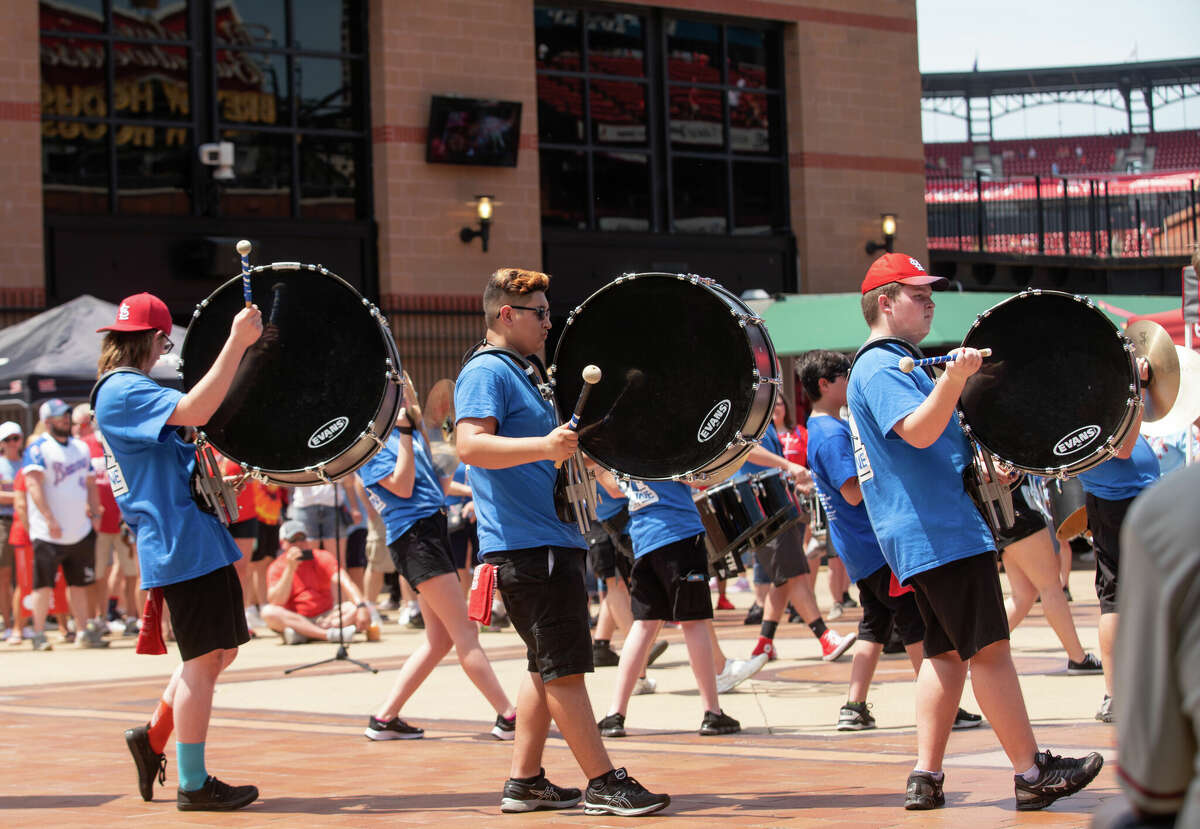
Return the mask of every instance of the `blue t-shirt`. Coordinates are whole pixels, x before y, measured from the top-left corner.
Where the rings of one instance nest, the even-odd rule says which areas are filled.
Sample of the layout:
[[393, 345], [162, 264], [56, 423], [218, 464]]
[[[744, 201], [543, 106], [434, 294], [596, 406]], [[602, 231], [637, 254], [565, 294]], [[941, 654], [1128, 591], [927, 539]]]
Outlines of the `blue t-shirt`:
[[680, 540], [691, 538], [705, 531], [692, 495], [692, 489], [686, 485], [675, 481], [622, 481], [619, 485], [627, 498], [630, 517], [626, 530], [632, 541], [635, 558], [639, 558], [655, 550]]
[[[463, 484], [467, 484], [468, 474], [469, 467], [460, 461], [457, 466], [451, 480], [457, 483]], [[464, 505], [473, 499], [467, 496], [450, 495], [446, 494], [444, 503], [447, 508]]]
[[[488, 469], [472, 466], [471, 482], [476, 508], [481, 558], [487, 554], [535, 547], [558, 546], [586, 549], [586, 544], [575, 523], [560, 522], [555, 511], [553, 493], [557, 471], [552, 461], [544, 460], [501, 469]], [[455, 409], [458, 418], [495, 418], [499, 437], [544, 437], [558, 426], [552, 403], [543, 399], [529, 379], [507, 357], [486, 353], [470, 361], [460, 374], [455, 385]]]
[[213, 515], [202, 511], [191, 496], [190, 477], [195, 464], [195, 446], [182, 440], [176, 428], [166, 424], [183, 395], [179, 391], [165, 388], [143, 375], [123, 371], [107, 379], [97, 394], [95, 410], [100, 439], [105, 448], [105, 462], [115, 498], [123, 517], [136, 534], [142, 589], [174, 584], [202, 576], [236, 562], [242, 556], [225, 526]]
[[411, 497], [403, 498], [386, 489], [379, 482], [390, 475], [394, 469], [400, 446], [400, 432], [394, 427], [385, 444], [358, 472], [366, 488], [372, 504], [383, 519], [386, 529], [386, 543], [390, 545], [408, 531], [416, 521], [434, 514], [443, 507], [445, 497], [438, 474], [434, 469], [431, 452], [420, 430], [414, 430], [412, 441], [414, 461], [414, 481]]
[[1135, 497], [1158, 480], [1160, 473], [1159, 460], [1144, 436], [1139, 435], [1131, 456], [1126, 459], [1114, 457], [1078, 475], [1084, 491], [1104, 500], [1118, 501]]
[[807, 421], [809, 467], [823, 504], [833, 544], [851, 579], [858, 581], [874, 573], [886, 564], [864, 503], [852, 505], [841, 495], [840, 488], [847, 480], [857, 477], [850, 430], [847, 423], [835, 417], [813, 414]]
[[601, 486], [597, 485], [596, 489], [598, 497], [598, 502], [595, 509], [597, 520], [604, 521], [612, 518], [620, 513], [627, 506], [627, 499], [623, 497], [619, 498], [614, 498]]
[[[12, 493], [14, 489], [14, 481], [23, 464], [22, 458], [12, 461], [0, 454], [0, 491]], [[12, 517], [15, 511], [11, 503], [6, 505], [0, 505], [0, 517]], [[7, 543], [7, 537], [0, 540], [0, 545]]]
[[934, 381], [921, 371], [904, 374], [898, 367], [899, 358], [908, 354], [900, 345], [887, 344], [871, 348], [858, 359], [849, 379], [848, 396], [857, 472], [870, 519], [886, 560], [902, 584], [915, 575], [950, 562], [993, 550], [995, 545], [990, 530], [963, 486], [962, 472], [971, 460], [971, 449], [956, 417], [952, 416], [938, 439], [927, 449], [915, 449], [892, 430], [894, 426], [918, 408], [934, 389]]
[[[779, 438], [775, 425], [770, 423], [759, 445], [782, 458], [784, 454], [782, 443]], [[777, 468], [773, 466], [769, 467], [760, 465], [747, 460], [732, 478], [741, 479], [751, 475]]]

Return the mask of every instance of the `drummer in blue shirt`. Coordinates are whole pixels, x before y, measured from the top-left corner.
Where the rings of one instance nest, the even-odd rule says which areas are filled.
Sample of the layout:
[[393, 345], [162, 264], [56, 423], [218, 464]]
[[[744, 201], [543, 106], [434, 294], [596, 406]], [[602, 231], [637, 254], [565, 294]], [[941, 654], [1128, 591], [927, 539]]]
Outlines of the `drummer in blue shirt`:
[[[1114, 721], [1112, 697], [1114, 647], [1118, 626], [1117, 590], [1120, 555], [1120, 535], [1125, 516], [1134, 499], [1158, 480], [1160, 473], [1158, 458], [1145, 438], [1139, 434], [1141, 417], [1140, 412], [1129, 434], [1114, 457], [1078, 475], [1085, 493], [1088, 527], [1092, 537], [1096, 560], [1095, 586], [1100, 605], [1099, 640], [1105, 683], [1105, 695], [1095, 718], [1108, 724]], [[1139, 361], [1139, 372], [1143, 380], [1148, 376], [1144, 361]]]
[[[527, 675], [519, 693], [517, 732], [509, 778], [503, 788], [501, 810], [507, 812], [570, 808], [583, 799], [585, 813], [633, 816], [659, 811], [671, 802], [669, 796], [650, 793], [622, 769], [614, 769], [595, 724], [584, 678], [593, 668], [587, 593], [584, 581], [584, 540], [576, 525], [559, 520], [554, 503], [555, 461], [564, 461], [578, 450], [578, 435], [558, 420], [553, 403], [542, 396], [538, 384], [545, 381], [530, 359], [543, 351], [550, 326], [547, 274], [516, 268], [501, 268], [492, 274], [482, 297], [487, 329], [484, 343], [467, 359], [455, 385], [456, 443], [460, 458], [471, 467], [471, 488], [475, 499], [481, 558], [497, 567], [497, 583], [511, 621], [527, 647]], [[552, 718], [589, 781], [586, 792], [557, 786], [546, 779], [541, 759]]]
[[380, 513], [386, 528], [386, 539], [394, 564], [417, 594], [425, 626], [425, 641], [404, 663], [390, 694], [377, 713], [369, 718], [365, 736], [373, 740], [411, 739], [423, 737], [423, 730], [409, 725], [397, 715], [404, 704], [453, 647], [465, 673], [498, 713], [492, 733], [497, 739], [512, 740], [515, 732], [515, 711], [479, 644], [477, 626], [470, 620], [451, 551], [444, 502], [447, 494], [469, 494], [468, 488], [437, 475], [412, 382], [405, 373], [404, 402], [385, 445], [359, 472], [373, 506]]

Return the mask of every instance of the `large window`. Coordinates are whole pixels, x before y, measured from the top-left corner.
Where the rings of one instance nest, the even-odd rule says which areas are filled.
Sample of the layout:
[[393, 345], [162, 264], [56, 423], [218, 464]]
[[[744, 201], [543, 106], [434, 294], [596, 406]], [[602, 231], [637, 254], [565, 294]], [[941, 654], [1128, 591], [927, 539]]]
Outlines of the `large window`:
[[542, 219], [543, 227], [582, 230], [728, 234], [768, 234], [788, 228], [787, 166], [779, 31], [776, 27], [688, 17], [652, 10], [627, 11], [538, 5], [535, 15]]
[[[169, 4], [136, 0], [40, 0], [44, 191], [46, 211], [61, 214], [103, 214], [212, 215], [352, 220], [366, 216], [367, 133], [364, 0], [173, 0]], [[199, 144], [218, 140], [235, 144], [233, 178], [217, 179], [196, 159]]]

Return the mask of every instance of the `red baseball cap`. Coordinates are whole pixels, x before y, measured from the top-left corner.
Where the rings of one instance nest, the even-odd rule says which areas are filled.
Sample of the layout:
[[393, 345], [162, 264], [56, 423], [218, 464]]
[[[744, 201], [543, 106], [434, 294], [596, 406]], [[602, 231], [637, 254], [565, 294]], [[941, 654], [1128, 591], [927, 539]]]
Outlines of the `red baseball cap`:
[[162, 300], [148, 293], [141, 293], [126, 298], [119, 304], [115, 323], [96, 330], [100, 332], [105, 331], [134, 332], [157, 329], [169, 337], [173, 326], [172, 318], [166, 305]]
[[862, 283], [861, 290], [863, 294], [887, 284], [895, 282], [911, 285], [935, 285], [942, 288], [949, 281], [943, 277], [930, 275], [916, 258], [903, 253], [889, 253], [880, 257], [870, 266]]

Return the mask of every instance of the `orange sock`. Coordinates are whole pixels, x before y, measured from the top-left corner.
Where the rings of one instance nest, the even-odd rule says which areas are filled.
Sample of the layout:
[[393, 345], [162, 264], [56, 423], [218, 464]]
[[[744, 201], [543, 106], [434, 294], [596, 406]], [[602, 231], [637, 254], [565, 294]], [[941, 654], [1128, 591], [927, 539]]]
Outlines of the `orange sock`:
[[172, 707], [160, 699], [149, 723], [148, 732], [148, 737], [151, 749], [158, 754], [162, 754], [173, 730], [173, 711]]

